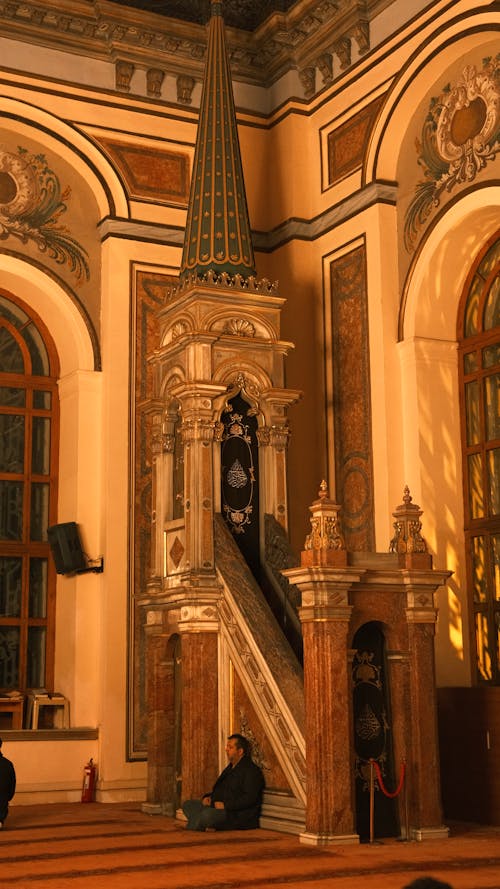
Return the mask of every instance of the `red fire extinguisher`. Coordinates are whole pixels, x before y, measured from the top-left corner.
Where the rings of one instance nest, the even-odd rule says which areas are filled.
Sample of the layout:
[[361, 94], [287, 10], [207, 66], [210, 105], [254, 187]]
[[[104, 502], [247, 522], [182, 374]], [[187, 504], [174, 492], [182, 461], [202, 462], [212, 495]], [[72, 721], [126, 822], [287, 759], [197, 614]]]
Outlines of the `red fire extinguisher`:
[[84, 767], [81, 803], [88, 803], [94, 801], [96, 781], [97, 769], [91, 757], [89, 761]]

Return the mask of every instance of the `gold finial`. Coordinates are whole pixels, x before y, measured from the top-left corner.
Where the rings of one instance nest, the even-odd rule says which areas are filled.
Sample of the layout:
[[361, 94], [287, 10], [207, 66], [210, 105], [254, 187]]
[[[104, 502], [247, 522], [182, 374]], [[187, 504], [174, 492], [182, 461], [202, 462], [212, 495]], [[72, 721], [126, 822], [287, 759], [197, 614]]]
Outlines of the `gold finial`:
[[322, 499], [328, 498], [329, 495], [328, 488], [326, 480], [323, 479], [320, 485], [319, 491], [318, 494], [319, 498]]
[[428, 551], [427, 543], [421, 532], [422, 526], [420, 519], [423, 513], [418, 504], [413, 503], [407, 484], [404, 489], [403, 501], [392, 514], [396, 521], [393, 523], [394, 535], [389, 544], [389, 551], [397, 554], [401, 564], [405, 563], [407, 567], [432, 567], [432, 558]]
[[301, 565], [311, 567], [345, 567], [347, 563], [347, 553], [339, 515], [340, 506], [330, 501], [327, 483], [324, 479], [319, 486], [318, 499], [310, 506], [311, 518], [311, 532], [307, 535], [301, 557]]

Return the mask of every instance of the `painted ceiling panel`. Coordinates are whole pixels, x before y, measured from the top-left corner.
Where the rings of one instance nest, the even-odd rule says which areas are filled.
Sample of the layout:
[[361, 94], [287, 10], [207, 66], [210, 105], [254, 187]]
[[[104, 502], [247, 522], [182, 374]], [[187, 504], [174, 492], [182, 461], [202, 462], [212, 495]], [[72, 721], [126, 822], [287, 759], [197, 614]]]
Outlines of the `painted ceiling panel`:
[[[252, 32], [274, 12], [287, 12], [297, 0], [226, 0], [223, 4], [225, 25]], [[125, 6], [189, 22], [204, 24], [208, 21], [210, 14], [210, 0], [110, 0], [118, 5]]]

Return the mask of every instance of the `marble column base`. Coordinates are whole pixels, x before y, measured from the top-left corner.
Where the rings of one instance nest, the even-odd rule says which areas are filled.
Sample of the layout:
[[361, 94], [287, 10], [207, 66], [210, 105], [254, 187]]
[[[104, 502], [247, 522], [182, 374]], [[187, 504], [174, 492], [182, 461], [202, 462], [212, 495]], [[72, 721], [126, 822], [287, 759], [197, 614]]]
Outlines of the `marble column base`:
[[162, 805], [158, 803], [143, 802], [141, 805], [141, 811], [146, 814], [151, 815], [163, 815], [164, 813]]
[[426, 827], [420, 828], [410, 827], [410, 838], [414, 840], [421, 841], [432, 839], [445, 839], [449, 838], [449, 828], [444, 825], [434, 827]]
[[308, 832], [299, 833], [299, 841], [303, 844], [316, 846], [337, 845], [350, 845], [359, 844], [359, 835], [355, 834], [335, 835], [323, 834], [319, 834]]

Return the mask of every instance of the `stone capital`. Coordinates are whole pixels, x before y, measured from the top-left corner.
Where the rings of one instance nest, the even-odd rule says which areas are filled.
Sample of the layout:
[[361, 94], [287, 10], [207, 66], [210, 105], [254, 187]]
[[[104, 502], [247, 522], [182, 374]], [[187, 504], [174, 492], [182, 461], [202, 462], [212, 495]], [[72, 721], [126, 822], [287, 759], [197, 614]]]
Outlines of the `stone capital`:
[[353, 607], [339, 602], [338, 604], [332, 603], [324, 605], [319, 605], [315, 603], [305, 604], [299, 608], [299, 617], [302, 624], [312, 622], [316, 623], [337, 622], [349, 623], [352, 613]]
[[359, 583], [366, 572], [364, 568], [360, 568], [349, 566], [318, 566], [314, 565], [287, 569], [280, 572], [288, 578], [289, 582], [298, 586], [302, 592], [312, 590], [322, 591], [319, 595], [324, 597], [328, 591], [348, 590], [355, 584]]
[[410, 570], [406, 569], [401, 572], [406, 598], [406, 614], [408, 623], [436, 623], [438, 611], [435, 606], [434, 593], [440, 586], [444, 585], [452, 572], [448, 571], [422, 570]]
[[216, 424], [211, 418], [197, 417], [189, 417], [181, 424], [181, 432], [184, 443], [199, 441], [205, 442], [209, 442], [215, 439]]
[[352, 613], [352, 607], [349, 602], [349, 593], [353, 585], [358, 583], [364, 571], [350, 568], [314, 567], [308, 568], [307, 567], [288, 569], [282, 572], [290, 581], [297, 586], [301, 594], [301, 606], [298, 611], [301, 622], [349, 621]]
[[207, 632], [217, 633], [219, 629], [220, 620], [218, 608], [215, 602], [200, 602], [200, 603], [181, 604], [178, 628], [180, 634]]
[[182, 415], [185, 419], [190, 418], [214, 418], [217, 411], [215, 403], [226, 391], [226, 386], [202, 381], [196, 381], [189, 383], [182, 383], [172, 388], [172, 393], [181, 406]]

